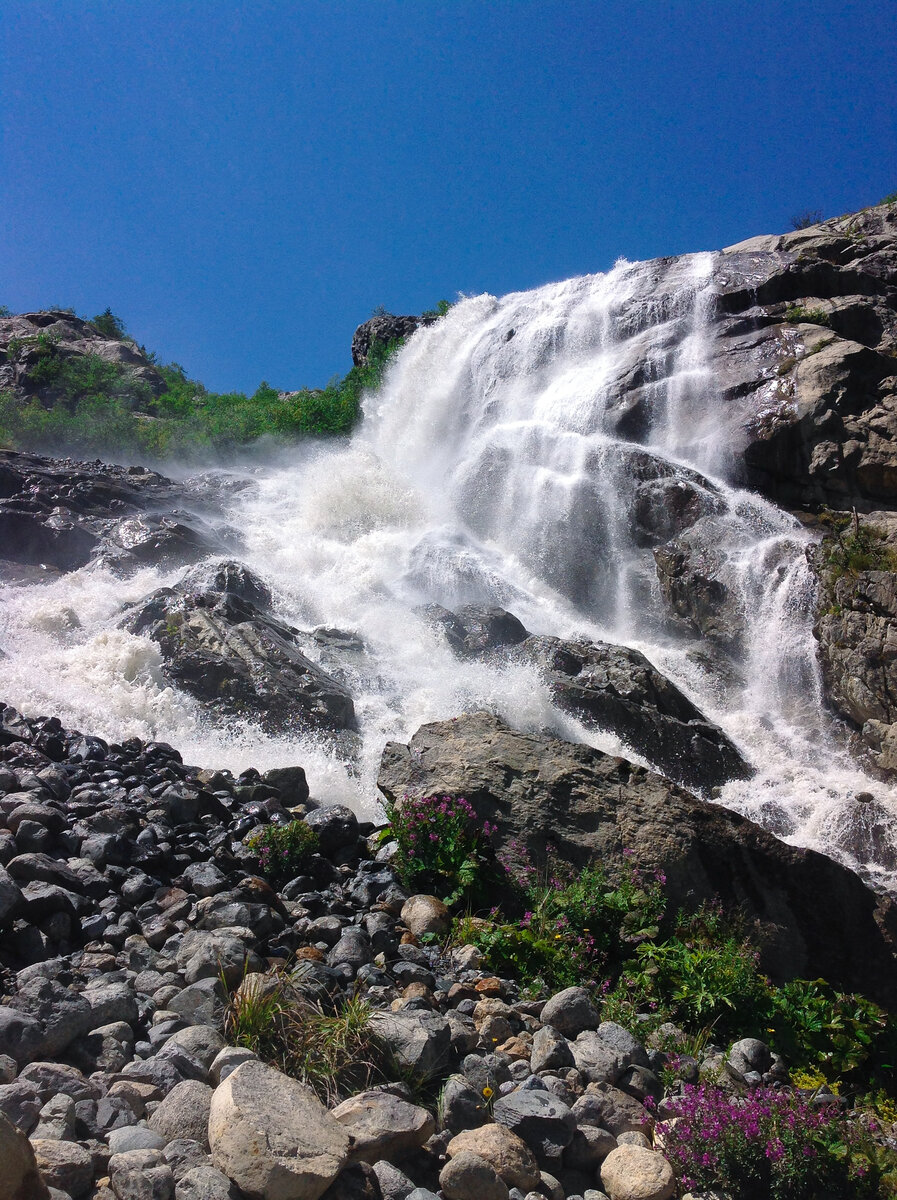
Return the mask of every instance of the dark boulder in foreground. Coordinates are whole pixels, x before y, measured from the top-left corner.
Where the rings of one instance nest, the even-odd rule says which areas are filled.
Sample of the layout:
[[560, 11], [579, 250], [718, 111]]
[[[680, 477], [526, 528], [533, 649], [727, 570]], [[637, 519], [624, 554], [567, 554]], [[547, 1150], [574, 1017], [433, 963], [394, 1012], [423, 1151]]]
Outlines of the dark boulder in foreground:
[[157, 643], [165, 660], [164, 673], [175, 684], [221, 716], [248, 716], [272, 731], [306, 728], [332, 730], [355, 728], [354, 704], [347, 688], [304, 655], [296, 643], [294, 630], [264, 613], [259, 605], [269, 599], [266, 586], [242, 566], [230, 562], [217, 565], [201, 577], [188, 575], [177, 588], [157, 589], [123, 624], [133, 634], [148, 636]]
[[628, 850], [642, 867], [664, 871], [670, 912], [719, 897], [727, 908], [740, 906], [748, 918], [758, 920], [763, 941], [764, 966], [773, 976], [822, 975], [838, 987], [861, 991], [887, 1004], [897, 999], [897, 910], [891, 898], [876, 895], [847, 868], [814, 851], [788, 846], [740, 815], [702, 801], [651, 772], [583, 745], [575, 745], [549, 735], [517, 732], [489, 713], [477, 713], [421, 727], [407, 745], [389, 743], [384, 750], [378, 785], [389, 799], [407, 794], [466, 796], [481, 818], [497, 823], [501, 841], [519, 840], [532, 862], [544, 862], [549, 843], [562, 861], [578, 867], [596, 861], [617, 873]]
[[543, 636], [532, 636], [523, 644], [521, 652], [543, 666], [555, 703], [587, 723], [595, 725], [618, 736], [670, 778], [691, 787], [707, 789], [737, 778], [748, 778], [754, 773], [724, 732], [706, 719], [685, 695], [637, 650], [605, 643], [571, 642]]

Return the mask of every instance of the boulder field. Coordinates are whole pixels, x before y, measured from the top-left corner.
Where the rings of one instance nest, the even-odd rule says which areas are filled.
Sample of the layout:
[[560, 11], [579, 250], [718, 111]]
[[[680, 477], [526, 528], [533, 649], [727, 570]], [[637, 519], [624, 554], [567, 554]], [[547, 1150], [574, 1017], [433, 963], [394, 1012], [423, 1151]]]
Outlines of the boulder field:
[[[668, 1061], [659, 1044], [607, 1020], [584, 987], [529, 1000], [514, 980], [492, 976], [474, 945], [440, 945], [449, 913], [436, 897], [408, 894], [373, 830], [343, 806], [315, 807], [300, 767], [238, 776], [187, 766], [171, 746], [131, 739], [119, 745], [0, 708], [0, 1196], [26, 1200], [433, 1200], [668, 1199], [676, 1188], [674, 1174], [651, 1130], [666, 1101], [660, 1072]], [[626, 847], [643, 863], [666, 870], [672, 900], [694, 904], [715, 893], [759, 918], [771, 967], [814, 970], [887, 999], [895, 985], [891, 904], [827, 858], [784, 846], [746, 820], [701, 802], [664, 778], [578, 744], [516, 732], [486, 713], [422, 728], [408, 746], [388, 745], [379, 779], [383, 790], [458, 791], [498, 828], [498, 844], [515, 838], [538, 860], [549, 837], [572, 864], [598, 856], [611, 871]], [[231, 995], [269, 995], [287, 961], [300, 967], [288, 977], [296, 1000], [328, 1013], [351, 997], [369, 1006], [369, 1032], [393, 1063], [391, 1080], [322, 1096], [234, 1041], [226, 1016]], [[291, 819], [303, 819], [317, 831], [319, 847], [296, 877], [276, 889], [262, 877], [246, 834]], [[762, 1044], [745, 1038], [729, 1049], [711, 1045], [704, 1052], [736, 1089], [784, 1081], [787, 1067]]]

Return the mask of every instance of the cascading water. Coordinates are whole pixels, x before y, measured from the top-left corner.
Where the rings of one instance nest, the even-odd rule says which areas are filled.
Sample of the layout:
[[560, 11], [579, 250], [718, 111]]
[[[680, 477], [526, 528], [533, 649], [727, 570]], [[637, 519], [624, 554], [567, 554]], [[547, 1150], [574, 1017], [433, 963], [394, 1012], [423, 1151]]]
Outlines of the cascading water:
[[[421, 723], [488, 706], [517, 727], [541, 727], [634, 758], [638, 752], [556, 710], [534, 666], [459, 660], [416, 609], [425, 604], [493, 603], [511, 609], [532, 632], [615, 642], [639, 649], [729, 735], [758, 772], [752, 780], [728, 783], [716, 797], [795, 843], [818, 847], [889, 885], [897, 868], [897, 812], [894, 791], [860, 773], [822, 706], [812, 631], [814, 584], [805, 559], [809, 536], [792, 516], [729, 484], [749, 403], [722, 399], [709, 362], [715, 255], [705, 254], [641, 264], [619, 263], [612, 271], [505, 297], [480, 296], [460, 302], [439, 322], [418, 332], [401, 352], [350, 443], [309, 445], [245, 473], [253, 486], [232, 494], [228, 516], [244, 537], [243, 560], [273, 587], [278, 615], [300, 629], [323, 625], [358, 631], [366, 648], [340, 664], [357, 704], [362, 750], [351, 765], [314, 738], [271, 738], [249, 723], [212, 726], [197, 704], [167, 685], [156, 645], [117, 628], [123, 610], [180, 574], [149, 569], [123, 580], [102, 567], [88, 567], [49, 584], [2, 589], [3, 698], [29, 712], [53, 712], [72, 725], [113, 738], [135, 735], [170, 740], [190, 761], [236, 768], [302, 762], [317, 797], [371, 807], [379, 755], [386, 739], [406, 740]], [[738, 633], [723, 656], [672, 622], [658, 584], [652, 548], [685, 528], [693, 553], [711, 563]], [[857, 805], [859, 791], [872, 792], [878, 804]], [[672, 519], [683, 503], [689, 520]]]

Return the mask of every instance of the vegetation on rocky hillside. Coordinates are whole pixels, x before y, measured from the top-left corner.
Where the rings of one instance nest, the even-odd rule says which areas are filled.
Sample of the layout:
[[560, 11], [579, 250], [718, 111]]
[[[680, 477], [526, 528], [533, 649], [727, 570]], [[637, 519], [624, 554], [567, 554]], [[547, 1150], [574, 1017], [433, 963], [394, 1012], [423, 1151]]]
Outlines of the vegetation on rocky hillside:
[[[7, 363], [24, 365], [27, 395], [12, 389], [0, 390], [0, 443], [21, 450], [67, 450], [86, 455], [107, 453], [161, 461], [171, 458], [192, 460], [227, 455], [265, 436], [286, 444], [306, 437], [347, 435], [359, 419], [363, 392], [379, 387], [384, 371], [402, 340], [375, 341], [365, 363], [353, 366], [345, 376], [336, 376], [322, 389], [280, 390], [263, 381], [253, 394], [211, 392], [176, 363], [164, 364], [142, 346], [138, 351], [164, 382], [161, 390], [154, 389], [133, 366], [101, 357], [99, 353], [74, 353], [50, 331], [11, 339], [5, 349]], [[108, 309], [89, 323], [96, 334], [106, 339], [127, 340], [123, 322]]]

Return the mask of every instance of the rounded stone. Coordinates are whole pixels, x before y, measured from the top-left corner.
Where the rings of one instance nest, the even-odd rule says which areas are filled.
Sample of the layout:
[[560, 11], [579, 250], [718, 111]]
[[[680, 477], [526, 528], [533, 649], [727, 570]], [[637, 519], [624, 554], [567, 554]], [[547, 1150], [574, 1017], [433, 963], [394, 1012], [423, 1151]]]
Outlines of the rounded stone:
[[0, 1163], [3, 1169], [0, 1173], [0, 1200], [45, 1200], [48, 1194], [46, 1186], [39, 1177], [33, 1148], [26, 1137], [0, 1112]]
[[540, 1176], [535, 1156], [523, 1140], [511, 1130], [500, 1124], [492, 1123], [479, 1128], [463, 1131], [451, 1139], [445, 1152], [450, 1159], [462, 1153], [469, 1152], [477, 1155], [488, 1163], [509, 1188], [518, 1188], [525, 1192], [538, 1188]]
[[451, 916], [445, 904], [433, 895], [417, 894], [410, 897], [403, 906], [401, 912], [401, 920], [416, 937], [428, 934], [440, 935], [448, 931], [451, 921]]
[[509, 1192], [508, 1188], [488, 1162], [478, 1155], [467, 1151], [462, 1151], [449, 1160], [440, 1173], [439, 1180], [441, 1191], [447, 1200], [508, 1200]]
[[619, 1146], [610, 1153], [601, 1165], [600, 1174], [602, 1184], [611, 1200], [667, 1200], [674, 1195], [676, 1184], [673, 1169], [665, 1157], [656, 1151], [625, 1144]]
[[213, 1092], [208, 1129], [213, 1165], [250, 1195], [265, 1200], [317, 1200], [348, 1162], [350, 1139], [346, 1131], [319, 1102], [312, 1089], [257, 1061], [243, 1063]]

